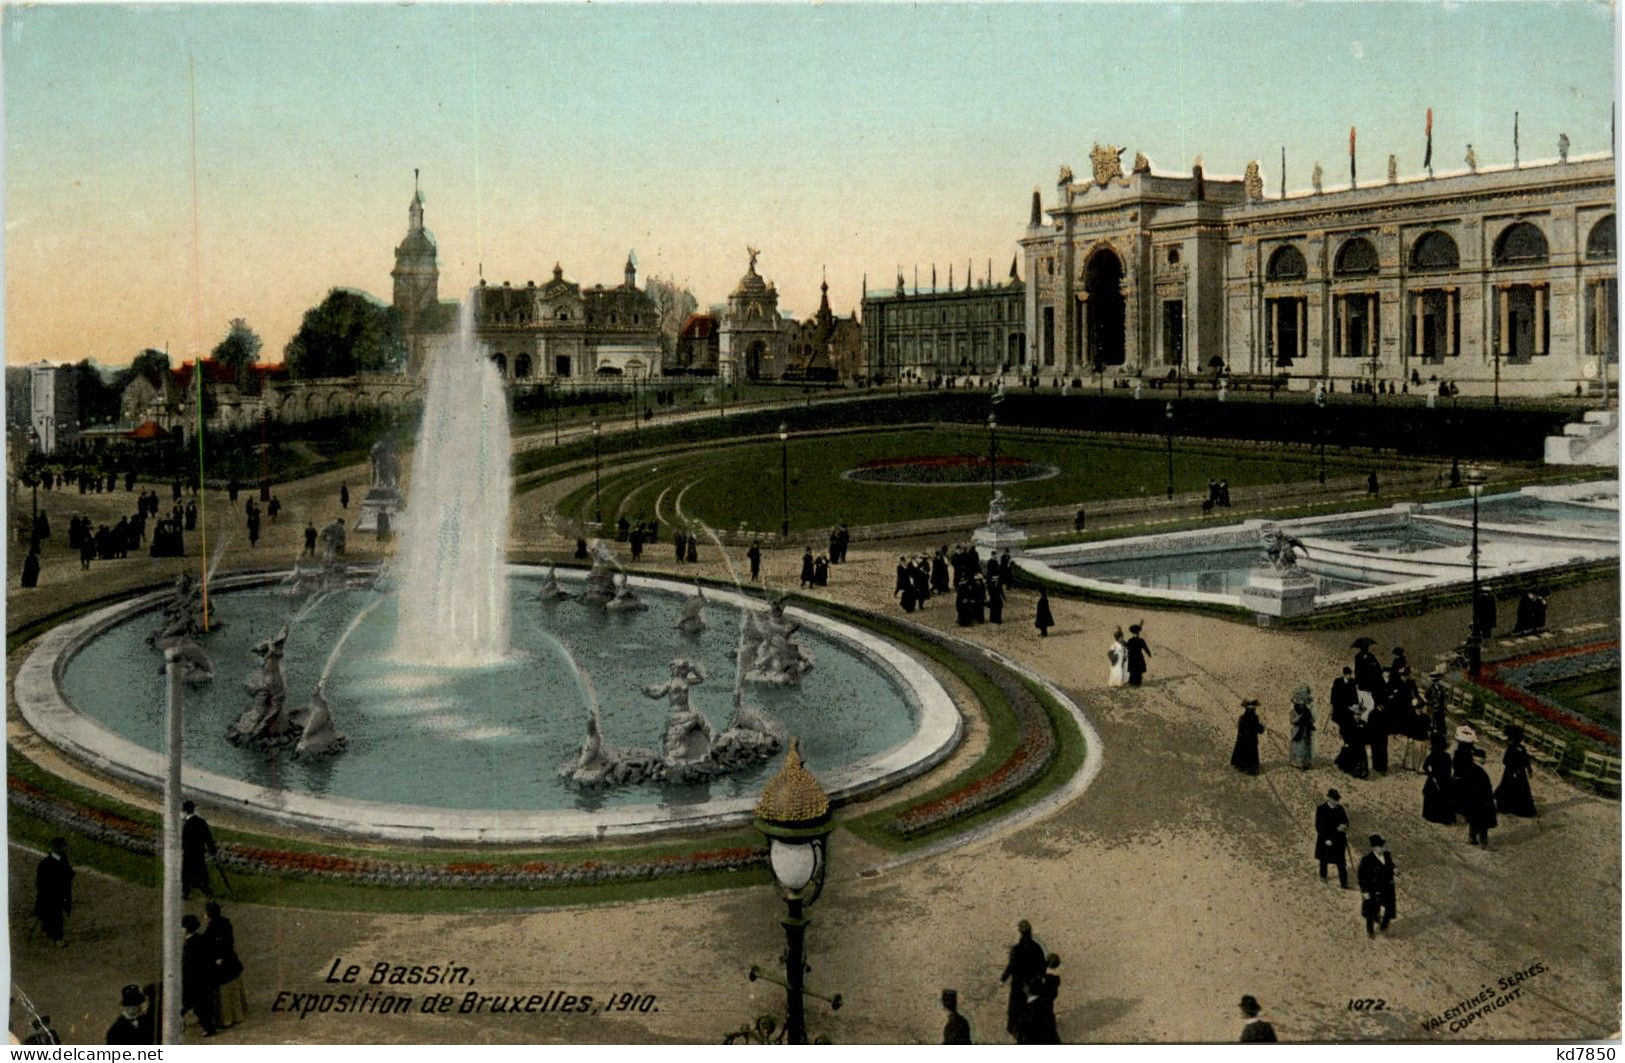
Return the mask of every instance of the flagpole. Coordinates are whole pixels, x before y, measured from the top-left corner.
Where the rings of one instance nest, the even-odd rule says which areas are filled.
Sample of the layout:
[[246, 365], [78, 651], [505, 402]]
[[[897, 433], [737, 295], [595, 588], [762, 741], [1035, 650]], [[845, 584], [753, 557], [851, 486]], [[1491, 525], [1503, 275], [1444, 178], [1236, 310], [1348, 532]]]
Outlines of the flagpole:
[[1514, 169], [1519, 168], [1520, 164], [1519, 135], [1519, 112], [1515, 110], [1514, 117]]
[[195, 58], [189, 56], [189, 83], [191, 132], [191, 201], [193, 256], [193, 339], [195, 344], [194, 371], [196, 385], [199, 513], [202, 628], [209, 631], [208, 560], [206, 541], [203, 432], [205, 421], [203, 376], [204, 370], [201, 337], [201, 260], [198, 198], [195, 69]]

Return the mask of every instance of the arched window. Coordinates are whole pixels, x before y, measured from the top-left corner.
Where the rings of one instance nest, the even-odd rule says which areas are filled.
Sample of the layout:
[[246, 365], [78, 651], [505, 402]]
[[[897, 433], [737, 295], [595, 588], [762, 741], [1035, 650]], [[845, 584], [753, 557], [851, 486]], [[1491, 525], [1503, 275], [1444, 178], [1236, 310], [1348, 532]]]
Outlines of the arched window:
[[531, 375], [532, 363], [530, 355], [526, 352], [521, 352], [514, 359], [514, 374], [516, 378], [525, 379]]
[[1506, 229], [1497, 240], [1494, 248], [1493, 261], [1495, 266], [1545, 263], [1548, 257], [1548, 245], [1545, 237], [1539, 228], [1529, 222], [1519, 222]]
[[1288, 245], [1280, 248], [1269, 259], [1266, 272], [1267, 279], [1271, 281], [1285, 281], [1300, 280], [1306, 277], [1307, 271], [1304, 256], [1296, 247]]
[[1616, 226], [1615, 215], [1609, 214], [1593, 226], [1587, 240], [1586, 259], [1612, 259], [1616, 257]]
[[490, 360], [497, 368], [499, 373], [506, 377], [507, 362], [506, 355], [502, 353], [494, 353], [490, 356]]
[[1334, 265], [1334, 273], [1338, 276], [1359, 276], [1378, 273], [1378, 260], [1374, 246], [1367, 238], [1357, 237], [1346, 241], [1339, 250]]
[[1453, 238], [1445, 232], [1434, 230], [1426, 233], [1415, 242], [1411, 257], [1411, 267], [1414, 272], [1438, 272], [1458, 269], [1460, 264], [1459, 251]]

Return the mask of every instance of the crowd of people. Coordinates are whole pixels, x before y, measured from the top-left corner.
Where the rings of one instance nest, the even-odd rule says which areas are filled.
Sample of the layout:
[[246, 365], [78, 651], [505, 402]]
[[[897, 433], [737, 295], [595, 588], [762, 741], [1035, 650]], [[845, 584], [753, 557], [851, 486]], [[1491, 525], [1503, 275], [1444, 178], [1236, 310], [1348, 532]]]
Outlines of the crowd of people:
[[[1006, 592], [1014, 569], [1008, 549], [983, 561], [976, 547], [967, 542], [952, 547], [940, 546], [932, 555], [900, 556], [896, 567], [893, 593], [906, 613], [925, 608], [933, 596], [953, 594], [955, 598], [956, 621], [962, 627], [988, 622], [1002, 623]], [[1051, 616], [1045, 628], [1054, 623]]]

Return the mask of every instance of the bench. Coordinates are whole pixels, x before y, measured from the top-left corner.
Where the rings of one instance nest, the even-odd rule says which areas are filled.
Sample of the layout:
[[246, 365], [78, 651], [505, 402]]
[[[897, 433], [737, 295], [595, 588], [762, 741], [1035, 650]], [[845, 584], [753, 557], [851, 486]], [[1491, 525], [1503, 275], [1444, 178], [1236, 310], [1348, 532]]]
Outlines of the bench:
[[1617, 757], [1612, 757], [1589, 750], [1585, 752], [1581, 767], [1570, 773], [1571, 778], [1591, 787], [1600, 793], [1616, 797], [1620, 795], [1621, 773], [1621, 760]]

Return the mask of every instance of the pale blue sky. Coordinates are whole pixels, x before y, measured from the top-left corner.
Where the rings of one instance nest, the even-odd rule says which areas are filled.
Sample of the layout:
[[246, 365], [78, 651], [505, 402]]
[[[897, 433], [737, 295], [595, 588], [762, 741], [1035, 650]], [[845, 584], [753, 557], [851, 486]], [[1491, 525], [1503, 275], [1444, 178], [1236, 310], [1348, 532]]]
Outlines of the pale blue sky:
[[[798, 314], [815, 309], [820, 266], [827, 264], [836, 310], [852, 308], [865, 270], [876, 287], [912, 266], [1007, 271], [1035, 184], [1050, 192], [1061, 162], [1084, 172], [1095, 139], [1146, 153], [1160, 170], [1185, 172], [1199, 153], [1211, 174], [1237, 174], [1256, 157], [1274, 194], [1281, 146], [1287, 147], [1289, 187], [1303, 188], [1316, 158], [1333, 186], [1345, 178], [1348, 126], [1358, 125], [1362, 178], [1380, 181], [1390, 151], [1406, 174], [1420, 170], [1424, 108], [1435, 108], [1435, 168], [1457, 168], [1469, 141], [1485, 166], [1511, 161], [1512, 111], [1520, 110], [1524, 160], [1552, 156], [1561, 130], [1577, 154], [1607, 150], [1615, 29], [1608, 5], [1575, 3], [880, 6], [235, 6], [6, 8], [4, 37], [8, 247], [7, 361], [90, 356], [119, 364], [147, 344], [213, 345], [230, 317], [247, 316], [276, 358], [304, 310], [337, 284], [389, 295], [393, 245], [403, 234], [413, 166], [422, 167], [429, 222], [440, 243], [443, 296], [473, 283], [480, 260], [490, 281], [542, 279], [559, 259], [571, 278], [614, 284], [630, 247], [644, 268], [691, 282], [702, 304], [721, 300], [743, 270], [747, 243], [763, 248], [761, 267]], [[192, 324], [187, 55], [197, 60], [201, 324]]]

